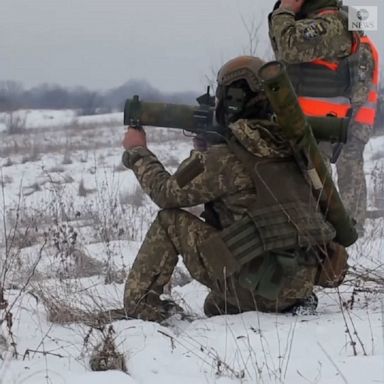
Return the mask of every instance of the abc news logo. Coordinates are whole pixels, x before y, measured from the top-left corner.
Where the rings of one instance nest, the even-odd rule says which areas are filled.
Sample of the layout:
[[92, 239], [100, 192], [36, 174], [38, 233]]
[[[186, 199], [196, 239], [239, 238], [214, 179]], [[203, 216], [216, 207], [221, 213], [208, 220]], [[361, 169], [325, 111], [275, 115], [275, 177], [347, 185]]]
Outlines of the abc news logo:
[[354, 6], [349, 8], [349, 12], [348, 16], [349, 22], [349, 30], [355, 30], [353, 31], [364, 30], [370, 30], [372, 31], [377, 30], [377, 6]]

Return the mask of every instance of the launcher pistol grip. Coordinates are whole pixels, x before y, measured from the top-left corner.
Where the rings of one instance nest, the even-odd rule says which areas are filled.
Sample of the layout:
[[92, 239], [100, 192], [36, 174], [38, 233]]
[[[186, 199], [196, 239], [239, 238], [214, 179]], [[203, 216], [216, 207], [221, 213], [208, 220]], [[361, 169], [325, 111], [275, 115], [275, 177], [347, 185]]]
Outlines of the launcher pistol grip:
[[138, 95], [134, 95], [132, 99], [127, 99], [125, 103], [124, 110], [124, 125], [129, 127], [138, 129], [142, 128], [141, 123], [141, 117], [142, 107], [141, 102]]

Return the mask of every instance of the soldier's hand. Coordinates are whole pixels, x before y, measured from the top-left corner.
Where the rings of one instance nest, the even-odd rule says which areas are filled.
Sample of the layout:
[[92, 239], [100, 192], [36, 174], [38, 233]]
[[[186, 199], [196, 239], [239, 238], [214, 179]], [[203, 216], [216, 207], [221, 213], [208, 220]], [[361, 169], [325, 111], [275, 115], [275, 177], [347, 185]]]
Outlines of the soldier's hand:
[[292, 10], [294, 13], [298, 13], [301, 9], [305, 0], [281, 0], [280, 8], [284, 8]]
[[132, 149], [136, 147], [147, 147], [145, 131], [141, 128], [140, 129], [132, 128], [128, 127], [128, 129], [125, 134], [122, 143], [123, 147], [127, 150]]

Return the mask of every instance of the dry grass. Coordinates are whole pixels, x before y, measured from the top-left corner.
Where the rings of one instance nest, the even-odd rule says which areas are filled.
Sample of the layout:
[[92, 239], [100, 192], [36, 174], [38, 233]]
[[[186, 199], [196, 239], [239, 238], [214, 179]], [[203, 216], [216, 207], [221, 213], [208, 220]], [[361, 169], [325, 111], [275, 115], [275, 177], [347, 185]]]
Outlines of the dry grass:
[[4, 118], [3, 119], [3, 123], [5, 124], [6, 128], [6, 133], [10, 135], [20, 134], [21, 133], [25, 132], [26, 127], [26, 123], [27, 113], [26, 113], [22, 111], [8, 111]]
[[34, 142], [32, 142], [32, 144], [30, 148], [29, 147], [29, 152], [25, 153], [22, 157], [21, 162], [23, 164], [30, 162], [35, 162], [40, 160], [41, 158], [41, 146], [37, 144]]
[[119, 196], [120, 204], [125, 205], [130, 205], [134, 207], [141, 207], [144, 205], [145, 199], [145, 194], [140, 186], [136, 185], [133, 191], [124, 191], [120, 192]]
[[115, 341], [115, 332], [112, 326], [108, 326], [107, 330], [102, 329], [102, 341], [95, 348], [91, 356], [89, 364], [92, 371], [96, 371], [119, 370], [127, 373], [127, 369], [124, 356], [122, 353], [118, 352]]
[[90, 319], [89, 313], [74, 307], [63, 301], [58, 300], [53, 296], [49, 295], [48, 292], [39, 291], [32, 293], [40, 299], [44, 306], [46, 310], [47, 314], [47, 321], [57, 324], [63, 325], [67, 324], [76, 323], [80, 323], [85, 322]]
[[47, 172], [52, 173], [61, 173], [65, 172], [65, 168], [61, 166], [55, 165], [57, 166], [54, 166], [48, 169]]
[[373, 182], [373, 202], [377, 209], [384, 209], [384, 165], [379, 163], [373, 168], [372, 175], [371, 175]]
[[[62, 325], [69, 324], [81, 324], [91, 328], [99, 330], [115, 321], [130, 319], [119, 302], [116, 306], [116, 300], [112, 300], [100, 294], [99, 289], [94, 286], [86, 286], [81, 279], [74, 278], [63, 282], [48, 282], [42, 281], [32, 283], [30, 292], [36, 299], [44, 305], [47, 315], [47, 320], [53, 323]], [[114, 307], [114, 309], [106, 309], [109, 307]]]
[[84, 181], [82, 178], [79, 183], [78, 190], [78, 196], [83, 197], [85, 197], [95, 192], [95, 189], [87, 188], [86, 189]]
[[7, 184], [11, 184], [13, 181], [12, 177], [6, 175], [2, 177], [0, 181], [0, 185], [1, 187], [5, 187]]
[[[2, 157], [13, 157], [16, 155], [22, 156], [22, 162], [34, 161], [43, 154], [52, 153], [62, 153], [64, 147], [63, 165], [72, 160], [71, 152], [80, 151], [95, 150], [105, 148], [120, 147], [121, 135], [113, 130], [118, 126], [108, 123], [93, 123], [54, 127], [52, 128], [30, 129], [14, 135], [0, 134], [0, 152]], [[97, 130], [98, 134], [94, 135]]]
[[71, 156], [71, 152], [69, 147], [66, 147], [65, 150], [63, 157], [62, 164], [64, 165], [68, 165], [73, 163], [73, 161]]
[[4, 167], [8, 167], [13, 165], [14, 163], [11, 159], [9, 156], [3, 164]]

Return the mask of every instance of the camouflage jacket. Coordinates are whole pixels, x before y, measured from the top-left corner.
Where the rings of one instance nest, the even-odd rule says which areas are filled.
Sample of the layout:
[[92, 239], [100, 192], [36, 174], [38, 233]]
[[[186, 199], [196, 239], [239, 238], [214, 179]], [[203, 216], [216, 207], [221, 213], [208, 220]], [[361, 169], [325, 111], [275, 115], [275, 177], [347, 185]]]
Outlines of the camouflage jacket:
[[352, 50], [352, 33], [348, 31], [345, 18], [339, 13], [328, 13], [321, 15], [315, 15], [304, 19], [296, 20], [294, 12], [288, 9], [278, 8], [269, 16], [269, 33], [272, 45], [277, 59], [290, 64], [310, 62], [316, 59], [324, 59], [333, 60], [349, 56]]
[[[288, 64], [294, 64], [305, 63], [320, 59], [335, 61], [349, 56], [352, 51], [352, 32], [348, 31], [348, 26], [345, 18], [340, 12], [334, 13], [316, 14], [304, 19], [296, 20], [294, 12], [288, 9], [278, 8], [269, 16], [269, 33], [272, 45], [276, 58]], [[351, 102], [357, 112], [358, 107], [367, 101], [371, 84], [375, 64], [370, 47], [366, 44], [360, 44], [358, 51], [358, 66], [351, 92]], [[372, 132], [372, 126], [365, 124], [360, 124], [352, 120], [350, 127], [350, 135], [356, 137], [363, 142], [367, 142]]]
[[372, 83], [372, 79], [375, 68], [375, 64], [372, 52], [370, 46], [367, 44], [360, 44], [358, 51], [359, 59], [358, 58], [359, 66], [357, 72], [357, 78], [352, 90], [352, 103], [356, 105], [364, 104], [367, 100]]
[[[160, 208], [172, 208], [189, 207], [211, 202], [215, 211], [218, 215], [222, 226], [226, 227], [244, 215], [248, 208], [257, 197], [251, 177], [239, 159], [232, 153], [227, 144], [210, 145], [206, 151], [202, 152], [193, 150], [188, 158], [184, 160], [174, 174], [170, 175], [152, 152], [142, 147], [138, 147], [128, 151], [129, 161], [128, 165], [134, 172], [142, 188]], [[264, 137], [249, 137], [249, 141], [254, 143], [252, 150], [255, 155], [262, 157], [272, 155], [276, 157], [276, 153], [281, 152], [281, 157], [291, 153], [286, 144], [278, 145], [268, 142], [268, 134]], [[248, 120], [240, 120], [232, 126], [235, 135], [246, 136], [248, 124], [243, 124]], [[268, 131], [272, 123], [264, 120], [256, 120], [252, 122], [263, 130]]]
[[[375, 68], [375, 64], [371, 49], [368, 44], [361, 44], [358, 51], [359, 59], [359, 66], [357, 72], [357, 78], [352, 89], [352, 97], [351, 101], [355, 108], [355, 113], [357, 113], [359, 106], [363, 105], [368, 99], [372, 84], [372, 78]], [[358, 138], [363, 143], [367, 143], [373, 132], [373, 126], [369, 124], [361, 124], [352, 119], [349, 128], [349, 135]]]

